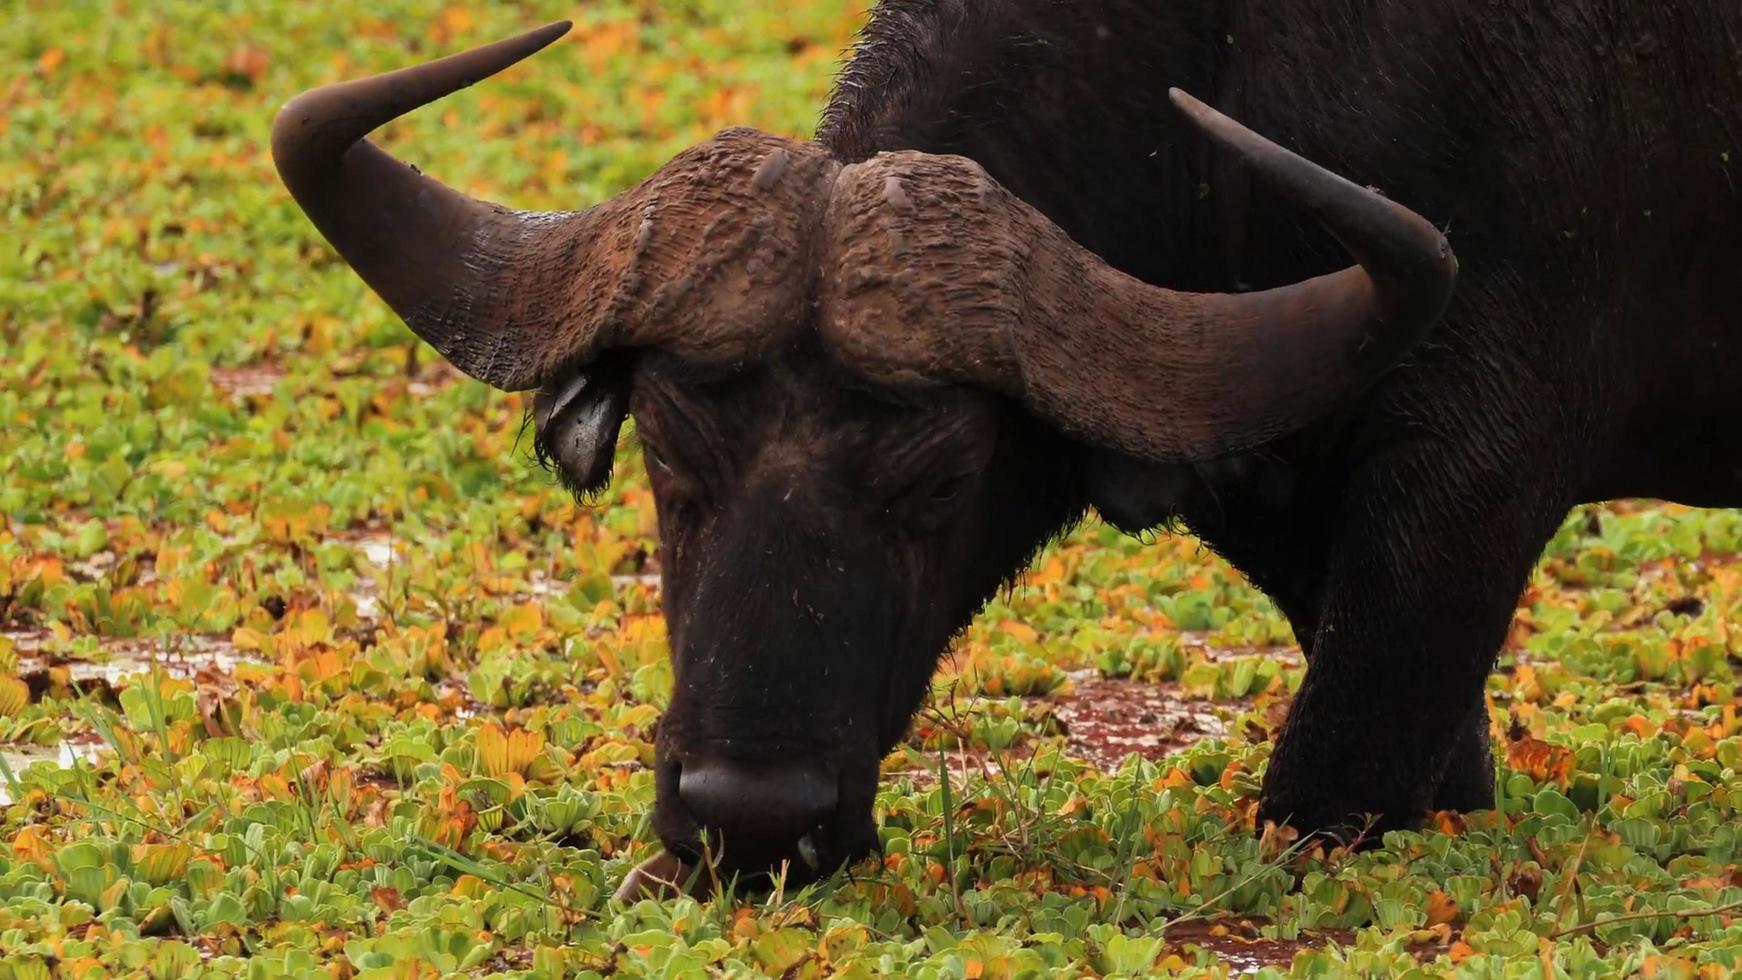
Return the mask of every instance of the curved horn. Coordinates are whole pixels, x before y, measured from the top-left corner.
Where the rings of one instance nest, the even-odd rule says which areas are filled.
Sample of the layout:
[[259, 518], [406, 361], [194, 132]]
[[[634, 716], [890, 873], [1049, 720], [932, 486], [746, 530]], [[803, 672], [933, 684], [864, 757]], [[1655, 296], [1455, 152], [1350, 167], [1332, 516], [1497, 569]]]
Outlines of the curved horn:
[[284, 105], [273, 124], [272, 151], [281, 178], [304, 211], [349, 264], [413, 329], [463, 372], [504, 390], [530, 389], [607, 347], [658, 344], [711, 360], [741, 358], [770, 340], [770, 328], [791, 322], [807, 287], [788, 268], [807, 243], [822, 210], [816, 187], [834, 174], [821, 149], [749, 130], [729, 130], [684, 152], [634, 189], [584, 212], [522, 213], [468, 197], [400, 162], [362, 137], [379, 126], [535, 54], [568, 31], [567, 21], [437, 61], [305, 92]]
[[1112, 269], [966, 159], [910, 153], [886, 154], [842, 171], [830, 212], [830, 242], [835, 254], [822, 283], [823, 331], [845, 362], [885, 383], [967, 382], [1004, 392], [1077, 438], [1133, 455], [1168, 462], [1205, 460], [1247, 449], [1311, 422], [1376, 378], [1424, 336], [1449, 303], [1458, 267], [1448, 243], [1427, 220], [1266, 140], [1177, 90], [1173, 102], [1208, 136], [1236, 152], [1281, 194], [1317, 215], [1361, 265], [1272, 290], [1238, 294], [1189, 294], [1150, 285]]
[[353, 269], [421, 336], [465, 373], [503, 389], [526, 388], [534, 383], [522, 337], [553, 284], [539, 276], [551, 219], [514, 212], [468, 197], [403, 164], [362, 137], [391, 120], [500, 71], [542, 49], [569, 30], [566, 20], [511, 39], [414, 67], [315, 89], [293, 98], [277, 115], [272, 130], [272, 153], [281, 178], [310, 219]]

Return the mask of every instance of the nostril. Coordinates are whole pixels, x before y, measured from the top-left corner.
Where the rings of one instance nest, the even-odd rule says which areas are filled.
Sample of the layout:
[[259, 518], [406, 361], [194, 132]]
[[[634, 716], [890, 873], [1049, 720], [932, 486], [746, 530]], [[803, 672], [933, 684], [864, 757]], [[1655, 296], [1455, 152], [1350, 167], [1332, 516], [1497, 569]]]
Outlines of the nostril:
[[838, 803], [836, 780], [810, 766], [761, 766], [724, 760], [710, 760], [683, 766], [677, 792], [685, 808], [704, 827], [720, 831], [728, 848], [785, 852], [834, 812]]

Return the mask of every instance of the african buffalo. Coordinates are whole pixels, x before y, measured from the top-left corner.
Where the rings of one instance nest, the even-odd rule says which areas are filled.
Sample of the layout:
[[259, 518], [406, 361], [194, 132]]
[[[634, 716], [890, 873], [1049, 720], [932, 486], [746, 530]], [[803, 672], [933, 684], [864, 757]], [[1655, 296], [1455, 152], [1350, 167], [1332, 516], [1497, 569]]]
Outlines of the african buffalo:
[[[1742, 323], [1733, 276], [1742, 268], [1742, 7], [1733, 0], [1271, 0], [886, 0], [875, 10], [810, 142], [733, 129], [686, 151], [620, 197], [579, 213], [524, 214], [463, 197], [364, 141], [371, 129], [517, 61], [559, 37], [566, 24], [409, 70], [307, 92], [279, 113], [272, 145], [284, 181], [327, 239], [410, 326], [464, 372], [503, 389], [535, 389], [539, 448], [578, 490], [603, 485], [624, 414], [634, 413], [658, 505], [676, 689], [658, 735], [656, 830], [674, 853], [692, 857], [704, 829], [737, 871], [789, 861], [820, 874], [875, 847], [872, 807], [879, 758], [900, 739], [945, 645], [1044, 542], [1093, 508], [1132, 532], [1182, 521], [1277, 600], [1306, 650], [1310, 667], [1268, 767], [1260, 815], [1325, 833], [1377, 814], [1380, 828], [1409, 824], [1430, 808], [1483, 809], [1493, 802], [1483, 685], [1533, 561], [1572, 504], [1643, 494], [1714, 506], [1742, 504]], [[1383, 190], [1357, 188], [1306, 159]]]

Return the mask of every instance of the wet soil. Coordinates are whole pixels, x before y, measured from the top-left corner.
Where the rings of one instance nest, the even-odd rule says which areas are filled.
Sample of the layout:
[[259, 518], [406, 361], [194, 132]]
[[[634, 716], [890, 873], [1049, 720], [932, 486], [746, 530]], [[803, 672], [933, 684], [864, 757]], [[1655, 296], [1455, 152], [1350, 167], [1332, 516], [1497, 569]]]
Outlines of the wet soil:
[[[1211, 701], [1186, 696], [1177, 684], [1140, 682], [1102, 677], [1093, 669], [1071, 673], [1072, 684], [1066, 692], [1042, 698], [1065, 733], [1064, 754], [1106, 772], [1116, 772], [1133, 754], [1154, 762], [1205, 739], [1228, 737], [1236, 716], [1252, 707], [1248, 701]], [[952, 776], [952, 785], [964, 790], [973, 779], [999, 776], [1002, 766], [1018, 767], [1027, 764], [1038, 747], [1030, 740], [999, 753], [976, 747], [951, 748], [943, 753], [942, 764]], [[938, 784], [940, 764], [937, 752], [920, 753], [914, 748], [907, 763], [885, 769], [885, 777], [909, 778], [918, 789], [930, 789]]]
[[[965, 793], [973, 781], [994, 778], [1004, 770], [997, 759], [1001, 756], [1013, 765], [1020, 765], [1031, 757], [1033, 746], [1023, 745], [1007, 750], [1002, 754], [979, 748], [952, 748], [942, 753], [942, 767], [949, 772], [952, 787], [959, 793]], [[915, 750], [907, 764], [894, 764], [883, 772], [883, 779], [901, 778], [910, 780], [917, 790], [929, 790], [938, 785], [940, 774], [940, 762], [938, 752], [922, 753], [927, 757], [923, 762], [913, 756], [922, 754]]]
[[[1336, 929], [1304, 932], [1294, 939], [1276, 939], [1264, 937], [1261, 930], [1270, 923], [1264, 920], [1229, 918], [1190, 921], [1168, 926], [1163, 932], [1169, 944], [1182, 952], [1195, 947], [1213, 956], [1235, 976], [1251, 976], [1268, 967], [1287, 969], [1300, 952], [1322, 949], [1332, 945], [1352, 945], [1356, 938], [1352, 931]], [[1448, 948], [1444, 943], [1412, 943], [1407, 949], [1420, 962], [1430, 962]]]
[[1260, 657], [1278, 661], [1288, 667], [1304, 666], [1305, 660], [1299, 646], [1260, 646], [1218, 647], [1211, 642], [1209, 633], [1197, 631], [1181, 631], [1178, 635], [1181, 645], [1201, 653], [1213, 662], [1226, 662], [1249, 657]]
[[1148, 683], [1102, 678], [1094, 670], [1072, 674], [1073, 688], [1070, 694], [1052, 696], [1055, 715], [1065, 727], [1068, 754], [1111, 772], [1132, 754], [1155, 761], [1207, 738], [1225, 737], [1229, 732], [1226, 719], [1241, 708], [1238, 702], [1217, 703], [1185, 697], [1173, 683]]

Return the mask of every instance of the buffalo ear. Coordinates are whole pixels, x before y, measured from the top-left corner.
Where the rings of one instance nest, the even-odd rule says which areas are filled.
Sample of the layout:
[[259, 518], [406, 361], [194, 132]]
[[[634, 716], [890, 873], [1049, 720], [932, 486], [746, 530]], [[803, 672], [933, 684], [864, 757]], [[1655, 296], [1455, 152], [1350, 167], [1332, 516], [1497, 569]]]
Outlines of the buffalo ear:
[[539, 390], [534, 401], [535, 453], [542, 465], [555, 466], [563, 483], [582, 496], [599, 493], [610, 483], [618, 434], [627, 413], [630, 376], [623, 355], [609, 356]]

